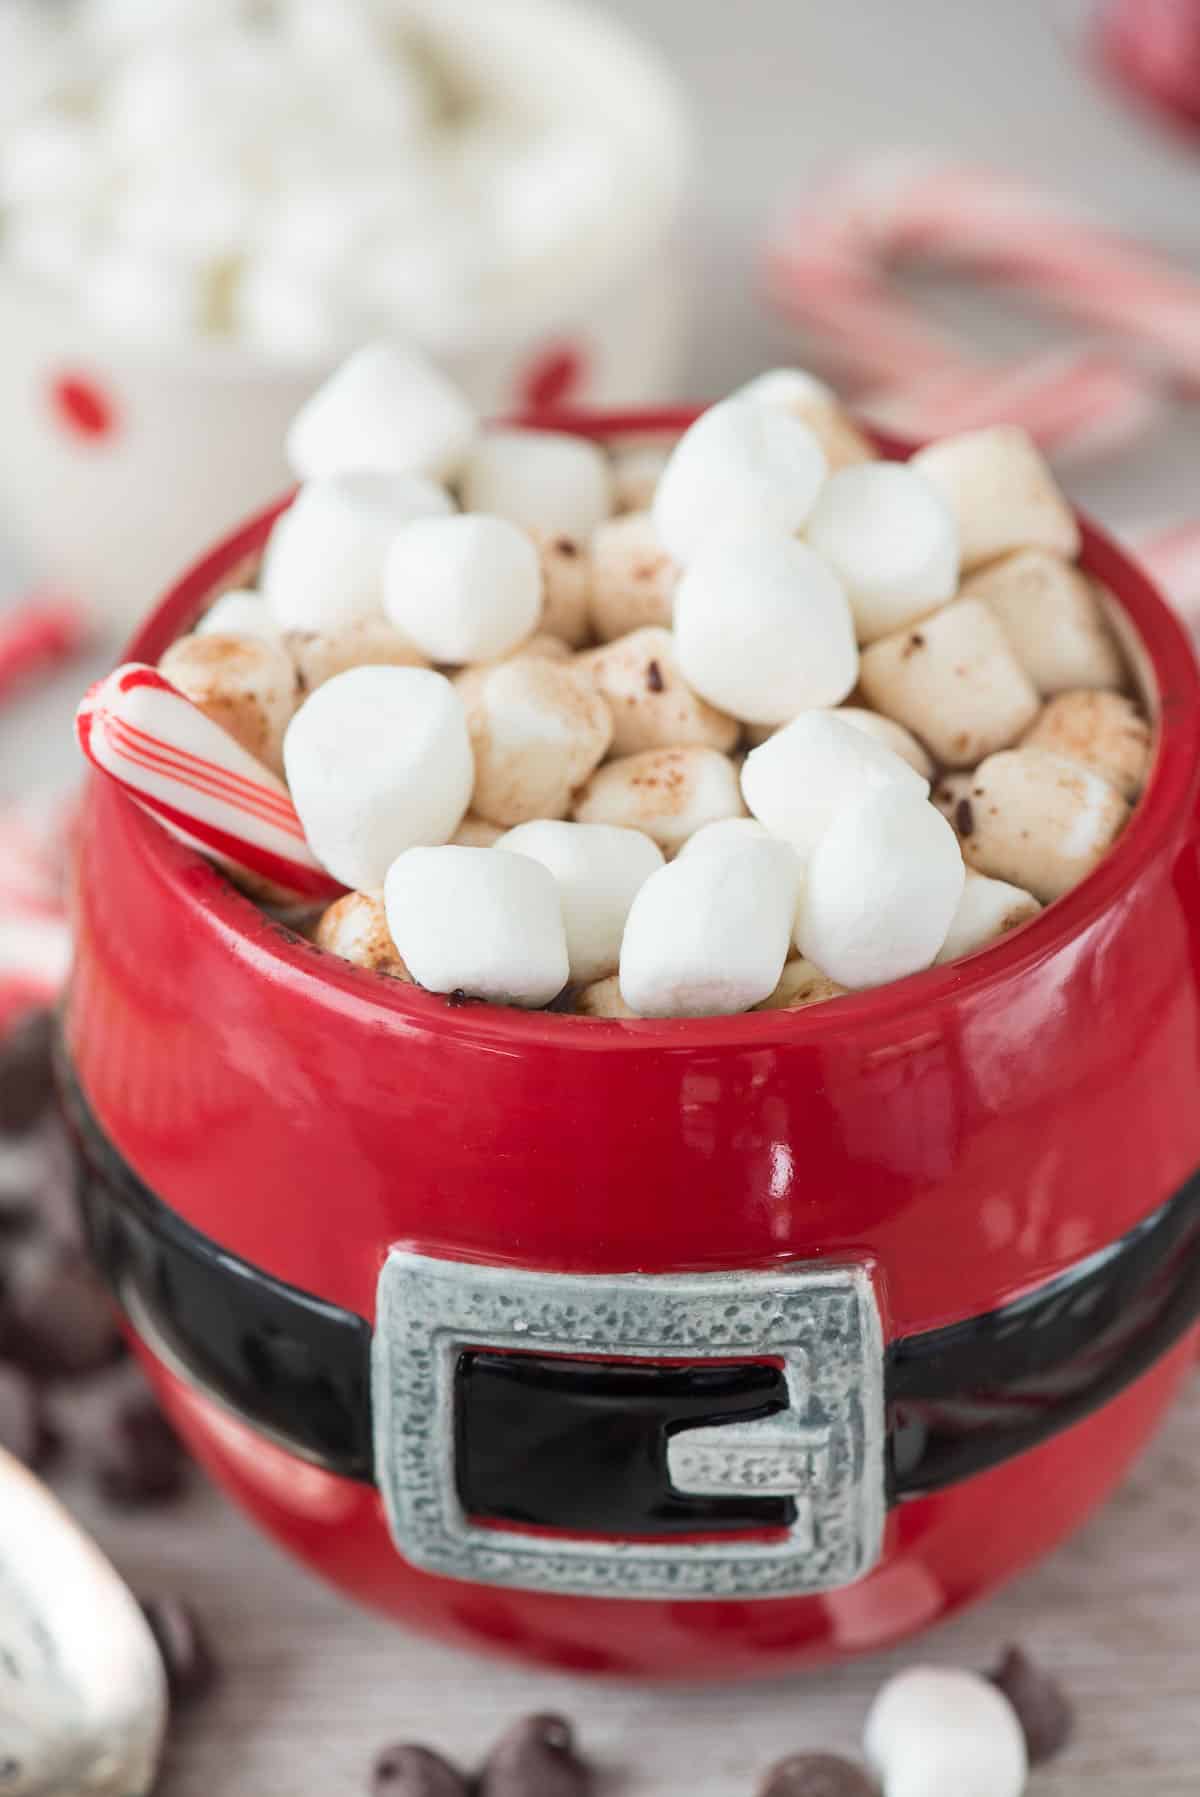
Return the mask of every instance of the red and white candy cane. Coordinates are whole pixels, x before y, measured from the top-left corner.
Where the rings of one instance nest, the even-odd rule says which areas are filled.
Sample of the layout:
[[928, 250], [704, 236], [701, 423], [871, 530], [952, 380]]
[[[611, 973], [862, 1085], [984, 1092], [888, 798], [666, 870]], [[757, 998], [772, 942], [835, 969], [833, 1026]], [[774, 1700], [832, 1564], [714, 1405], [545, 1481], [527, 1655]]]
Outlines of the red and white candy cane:
[[[1025, 423], [1051, 453], [1113, 443], [1141, 428], [1155, 412], [1155, 370], [1186, 390], [1200, 391], [1200, 281], [1022, 183], [974, 167], [927, 155], [887, 152], [856, 163], [798, 204], [772, 235], [765, 262], [769, 292], [862, 387], [888, 391], [880, 409], [892, 425], [919, 420], [923, 434], [1000, 420]], [[949, 332], [931, 324], [896, 289], [891, 277], [897, 265], [920, 261], [982, 276], [1102, 332], [1125, 352], [1122, 357], [1094, 348], [989, 367]]]
[[7, 698], [13, 689], [39, 676], [50, 672], [73, 656], [83, 647], [89, 633], [89, 621], [84, 609], [72, 600], [51, 595], [34, 594], [0, 612], [0, 700]]
[[173, 835], [225, 868], [233, 879], [260, 889], [264, 881], [284, 899], [329, 900], [346, 890], [323, 870], [310, 850], [285, 785], [151, 667], [130, 662], [90, 689], [77, 712], [76, 734], [85, 756]]

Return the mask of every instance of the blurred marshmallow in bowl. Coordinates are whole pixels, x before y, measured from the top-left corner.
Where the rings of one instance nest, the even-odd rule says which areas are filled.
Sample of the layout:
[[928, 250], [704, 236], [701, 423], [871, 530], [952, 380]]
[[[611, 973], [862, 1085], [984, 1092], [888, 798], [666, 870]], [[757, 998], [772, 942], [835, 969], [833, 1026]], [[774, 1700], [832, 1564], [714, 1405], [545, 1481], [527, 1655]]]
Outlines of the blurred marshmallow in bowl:
[[482, 409], [550, 402], [639, 403], [670, 391], [679, 334], [677, 270], [670, 252], [688, 148], [682, 108], [672, 80], [632, 36], [573, 0], [89, 0], [2, 0], [0, 22], [0, 400], [8, 426], [0, 455], [0, 522], [22, 527], [46, 571], [136, 613], [187, 548], [270, 496], [285, 476], [277, 454], [283, 419], [353, 343], [390, 334], [434, 353]]

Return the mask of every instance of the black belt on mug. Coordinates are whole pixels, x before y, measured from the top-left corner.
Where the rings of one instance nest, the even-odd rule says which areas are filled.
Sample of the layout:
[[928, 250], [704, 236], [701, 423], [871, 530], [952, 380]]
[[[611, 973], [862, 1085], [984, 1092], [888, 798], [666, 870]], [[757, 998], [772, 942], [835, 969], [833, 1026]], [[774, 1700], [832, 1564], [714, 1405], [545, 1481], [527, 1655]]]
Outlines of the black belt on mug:
[[[797, 1510], [786, 1479], [833, 1451], [810, 1410], [788, 1435], [769, 1419], [792, 1419], [803, 1352], [775, 1354], [773, 1342], [788, 1339], [786, 1312], [809, 1315], [809, 1295], [760, 1275], [780, 1295], [770, 1316], [746, 1309], [743, 1359], [727, 1343], [708, 1358], [695, 1309], [679, 1311], [672, 1281], [628, 1276], [626, 1311], [652, 1306], [666, 1289], [665, 1324], [654, 1348], [597, 1350], [592, 1336], [559, 1328], [588, 1349], [572, 1356], [569, 1340], [547, 1351], [554, 1328], [514, 1320], [522, 1286], [536, 1282], [543, 1316], [558, 1276], [501, 1270], [492, 1298], [480, 1268], [459, 1269], [475, 1286], [468, 1298], [451, 1290], [453, 1264], [403, 1256], [391, 1300], [395, 1366], [388, 1371], [410, 1420], [382, 1439], [372, 1416], [372, 1328], [364, 1318], [285, 1284], [200, 1234], [151, 1193], [104, 1136], [68, 1070], [63, 1095], [80, 1154], [81, 1199], [95, 1255], [142, 1338], [172, 1369], [287, 1450], [343, 1478], [372, 1482], [384, 1439], [388, 1460], [411, 1453], [413, 1406], [446, 1406], [461, 1511], [486, 1526], [617, 1536], [628, 1543], [790, 1528]], [[1120, 1393], [1173, 1345], [1200, 1314], [1200, 1177], [1199, 1173], [1125, 1236], [1007, 1306], [948, 1327], [880, 1344], [883, 1488], [890, 1503], [921, 1496], [1008, 1460], [1071, 1426]], [[853, 1358], [854, 1302], [837, 1283], [855, 1275], [814, 1271], [832, 1362]], [[453, 1342], [447, 1398], [419, 1349], [439, 1334]], [[761, 1448], [731, 1474], [739, 1443]], [[561, 1285], [569, 1297], [588, 1282], [564, 1275]], [[844, 1388], [851, 1409], [863, 1400], [852, 1379]], [[493, 1312], [519, 1332], [490, 1326]]]

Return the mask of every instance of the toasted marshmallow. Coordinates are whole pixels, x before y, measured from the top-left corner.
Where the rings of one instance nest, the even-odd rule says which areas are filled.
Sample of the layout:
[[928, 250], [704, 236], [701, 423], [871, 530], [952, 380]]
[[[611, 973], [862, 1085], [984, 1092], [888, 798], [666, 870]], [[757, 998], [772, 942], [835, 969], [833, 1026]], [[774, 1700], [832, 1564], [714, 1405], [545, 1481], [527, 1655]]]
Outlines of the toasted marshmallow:
[[430, 659], [410, 639], [383, 615], [368, 617], [332, 634], [298, 631], [288, 632], [284, 640], [298, 672], [302, 689], [310, 693], [336, 675], [361, 666], [400, 666], [427, 667]]
[[1046, 749], [1106, 778], [1127, 800], [1133, 801], [1142, 790], [1150, 761], [1152, 729], [1133, 701], [1121, 694], [1103, 691], [1067, 691], [1049, 700], [1022, 741], [1022, 746]]
[[819, 494], [805, 532], [809, 546], [835, 570], [849, 599], [859, 643], [867, 644], [911, 624], [950, 600], [956, 592], [959, 566], [958, 530], [954, 515], [942, 495], [916, 471], [901, 463], [878, 461], [844, 469], [830, 477]]
[[476, 439], [466, 459], [459, 485], [464, 509], [501, 516], [528, 532], [543, 537], [565, 537], [584, 544], [613, 509], [612, 476], [607, 456], [599, 446], [587, 439], [562, 433], [497, 428], [487, 430]]
[[827, 471], [826, 457], [813, 430], [783, 411], [736, 397], [714, 406], [702, 414], [678, 442], [658, 483], [652, 510], [657, 534], [669, 554], [685, 565], [715, 532], [765, 531], [789, 536], [805, 525]]
[[509, 827], [539, 818], [560, 819], [567, 815], [574, 793], [589, 777], [608, 751], [613, 729], [610, 711], [586, 678], [571, 666], [540, 657], [520, 655], [486, 671], [469, 670], [459, 685], [467, 715], [476, 768], [473, 810], [489, 821]]
[[359, 667], [330, 679], [304, 702], [290, 724], [284, 743], [284, 761], [293, 802], [314, 853], [331, 874], [348, 886], [367, 891], [382, 887], [388, 867], [406, 847], [446, 843], [458, 828], [470, 802], [474, 769], [463, 705], [447, 679], [431, 670], [399, 667]]
[[1127, 823], [1130, 808], [1111, 784], [1099, 775], [1043, 748], [1026, 747], [989, 756], [976, 770], [969, 798], [968, 830], [960, 827], [964, 857], [975, 870], [1025, 889], [1045, 904], [1063, 895], [1094, 869]]
[[548, 869], [558, 885], [565, 927], [571, 982], [590, 984], [616, 972], [628, 912], [641, 886], [663, 863], [663, 854], [649, 837], [633, 829], [546, 820], [539, 820], [519, 825], [501, 838], [496, 846], [506, 852], [529, 855]]
[[611, 460], [613, 511], [618, 514], [647, 511], [652, 504], [657, 485], [671, 453], [669, 446], [651, 443], [632, 443], [614, 451]]
[[396, 532], [411, 520], [448, 514], [453, 507], [444, 490], [418, 476], [358, 473], [307, 483], [275, 524], [268, 542], [261, 575], [262, 594], [279, 629], [331, 635], [382, 613], [385, 562]]
[[804, 957], [798, 956], [786, 963], [775, 990], [753, 1009], [760, 1011], [805, 1008], [844, 995], [847, 989], [823, 973]]
[[851, 989], [875, 986], [929, 967], [941, 949], [960, 901], [965, 877], [959, 842], [947, 821], [926, 799], [910, 789], [890, 788], [876, 791], [839, 811], [808, 859], [796, 930], [796, 942], [802, 953], [833, 980]]
[[621, 996], [640, 1017], [687, 1017], [739, 1013], [750, 1009], [774, 992], [787, 956], [795, 910], [798, 869], [785, 845], [766, 840], [746, 840], [727, 850], [680, 857], [647, 880], [633, 902], [620, 952]]
[[574, 1013], [579, 1016], [597, 1019], [635, 1019], [637, 1015], [621, 996], [619, 978], [615, 973], [582, 989], [575, 994]]
[[1005, 882], [988, 878], [968, 868], [961, 898], [946, 938], [936, 958], [938, 963], [948, 963], [983, 947], [1040, 913], [1042, 906], [1029, 892]]
[[1032, 723], [1040, 707], [1036, 689], [1013, 652], [1003, 628], [989, 608], [978, 599], [960, 599], [912, 628], [878, 640], [862, 653], [860, 677], [861, 690], [874, 708], [916, 733], [943, 765], [956, 768], [974, 766], [982, 757], [1016, 743]]
[[414, 980], [428, 990], [484, 999], [493, 1003], [535, 1008], [548, 1004], [568, 981], [568, 959], [559, 893], [553, 876], [539, 862], [520, 854], [450, 845], [406, 850], [390, 865], [385, 882], [385, 901], [389, 931]]
[[543, 600], [539, 628], [541, 634], [558, 639], [566, 647], [579, 648], [591, 638], [591, 562], [586, 547], [577, 539], [564, 535], [547, 536], [532, 532], [540, 562]]
[[1120, 688], [1124, 677], [1122, 657], [1106, 621], [1094, 583], [1077, 568], [1043, 549], [1019, 550], [979, 570], [963, 584], [962, 597], [983, 600], [998, 618], [1013, 651], [1039, 692], [1047, 696], [1077, 688]]
[[872, 460], [876, 454], [870, 441], [841, 405], [833, 389], [813, 375], [795, 368], [778, 368], [759, 375], [739, 389], [733, 397], [767, 405], [791, 414], [814, 432], [825, 454], [830, 471]]
[[891, 1677], [878, 1692], [867, 1718], [864, 1735], [865, 1756], [882, 1785], [883, 1797], [998, 1797], [1023, 1797], [1028, 1767], [1025, 1737], [1013, 1706], [991, 1681], [964, 1669], [913, 1667]]
[[1080, 537], [1075, 517], [1045, 460], [1026, 431], [1016, 426], [1002, 425], [946, 438], [917, 452], [908, 464], [940, 491], [958, 521], [962, 567], [967, 570], [1018, 549], [1041, 548], [1070, 561], [1079, 553]]
[[688, 683], [712, 704], [742, 720], [757, 724], [782, 723], [808, 707], [836, 705], [851, 692], [858, 676], [858, 657], [850, 608], [838, 578], [810, 548], [781, 534], [720, 538], [701, 549], [681, 579], [675, 595], [674, 624], [678, 662]]
[[434, 660], [449, 664], [492, 659], [508, 654], [533, 632], [542, 610], [541, 574], [537, 550], [527, 534], [503, 518], [474, 514], [416, 519], [400, 528], [387, 555], [384, 580], [384, 606], [390, 621]]
[[505, 833], [504, 829], [483, 819], [472, 813], [468, 813], [451, 839], [452, 843], [456, 846], [487, 848], [493, 847]]
[[717, 820], [745, 815], [733, 761], [716, 750], [699, 747], [652, 750], [614, 760], [596, 772], [576, 796], [573, 814], [578, 822], [609, 824], [644, 831], [669, 855], [674, 854], [701, 827]]
[[791, 843], [803, 859], [809, 856], [836, 817], [875, 790], [906, 792], [922, 800], [928, 795], [928, 783], [906, 760], [832, 711], [817, 710], [803, 713], [748, 756], [742, 770], [742, 790], [749, 810], [770, 832]]
[[394, 345], [377, 342], [358, 350], [302, 406], [289, 429], [286, 446], [289, 463], [298, 478], [305, 481], [356, 471], [421, 475], [438, 481], [453, 478], [462, 467], [478, 429], [475, 411], [454, 384], [427, 359]]
[[642, 627], [668, 627], [672, 624], [674, 595], [680, 568], [663, 547], [649, 512], [635, 512], [606, 521], [594, 535], [591, 546], [591, 627], [601, 643], [616, 640]]
[[277, 773], [283, 770], [282, 747], [284, 734], [300, 700], [296, 670], [282, 642], [269, 636], [212, 633], [182, 637], [167, 650], [160, 662], [160, 670], [173, 685], [254, 756]]
[[614, 720], [613, 751], [619, 757], [658, 747], [703, 745], [730, 752], [738, 741], [740, 729], [738, 721], [705, 702], [687, 685], [679, 668], [673, 632], [662, 628], [646, 627], [578, 657], [574, 666], [586, 673], [609, 706]]
[[381, 892], [364, 893], [352, 892], [337, 901], [324, 912], [318, 924], [315, 937], [317, 945], [359, 967], [406, 981], [411, 977], [391, 938]]

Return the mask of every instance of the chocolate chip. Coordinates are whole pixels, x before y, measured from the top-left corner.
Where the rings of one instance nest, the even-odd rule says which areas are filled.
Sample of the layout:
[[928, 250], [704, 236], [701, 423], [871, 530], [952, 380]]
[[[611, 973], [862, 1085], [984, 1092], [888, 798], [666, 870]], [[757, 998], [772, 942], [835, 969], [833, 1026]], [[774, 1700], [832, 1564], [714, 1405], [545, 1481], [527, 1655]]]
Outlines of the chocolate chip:
[[460, 1008], [468, 1004], [468, 995], [464, 989], [458, 988], [450, 992], [447, 996], [447, 1004], [453, 1008]]
[[660, 693], [664, 690], [665, 684], [660, 665], [657, 659], [651, 659], [647, 666], [646, 679], [648, 690], [653, 693]]
[[50, 1011], [40, 1010], [31, 1014], [9, 1031], [0, 1047], [0, 1132], [11, 1134], [22, 1133], [32, 1128], [50, 1105], [54, 1092], [53, 1058], [54, 1018]]
[[561, 1715], [537, 1714], [519, 1720], [496, 1744], [482, 1772], [477, 1788], [479, 1797], [585, 1797], [592, 1789], [591, 1769], [576, 1754], [572, 1727]]
[[141, 1394], [121, 1402], [111, 1417], [93, 1452], [93, 1471], [97, 1488], [109, 1502], [123, 1508], [139, 1508], [165, 1503], [181, 1494], [187, 1478], [187, 1456], [182, 1444], [150, 1396]]
[[426, 1748], [415, 1744], [401, 1743], [385, 1749], [376, 1760], [372, 1775], [371, 1788], [372, 1797], [467, 1797], [470, 1786], [464, 1776], [441, 1756]]
[[142, 1601], [142, 1610], [159, 1650], [166, 1676], [171, 1703], [176, 1708], [187, 1706], [208, 1694], [217, 1679], [217, 1664], [206, 1636], [192, 1607], [179, 1598], [165, 1596]]
[[30, 1468], [36, 1469], [44, 1465], [52, 1452], [54, 1437], [47, 1423], [39, 1392], [33, 1382], [12, 1367], [0, 1366], [0, 1447]]
[[95, 1372], [119, 1358], [123, 1350], [115, 1308], [101, 1278], [81, 1250], [68, 1243], [39, 1241], [10, 1268], [9, 1293], [0, 1318], [0, 1357], [35, 1375], [46, 1378], [74, 1378]]
[[960, 836], [966, 837], [972, 834], [975, 826], [973, 809], [970, 800], [964, 797], [957, 802], [954, 813], [954, 827]]
[[567, 537], [561, 537], [555, 540], [554, 548], [562, 556], [568, 558], [576, 558], [580, 553], [579, 545], [572, 539]]
[[1013, 1705], [1024, 1732], [1030, 1764], [1038, 1764], [1056, 1755], [1069, 1742], [1074, 1726], [1073, 1707], [1060, 1685], [1019, 1647], [1010, 1645], [998, 1666], [988, 1676]]
[[836, 1756], [819, 1753], [800, 1753], [782, 1760], [769, 1771], [760, 1788], [759, 1797], [876, 1797], [876, 1787], [862, 1769], [852, 1762]]

